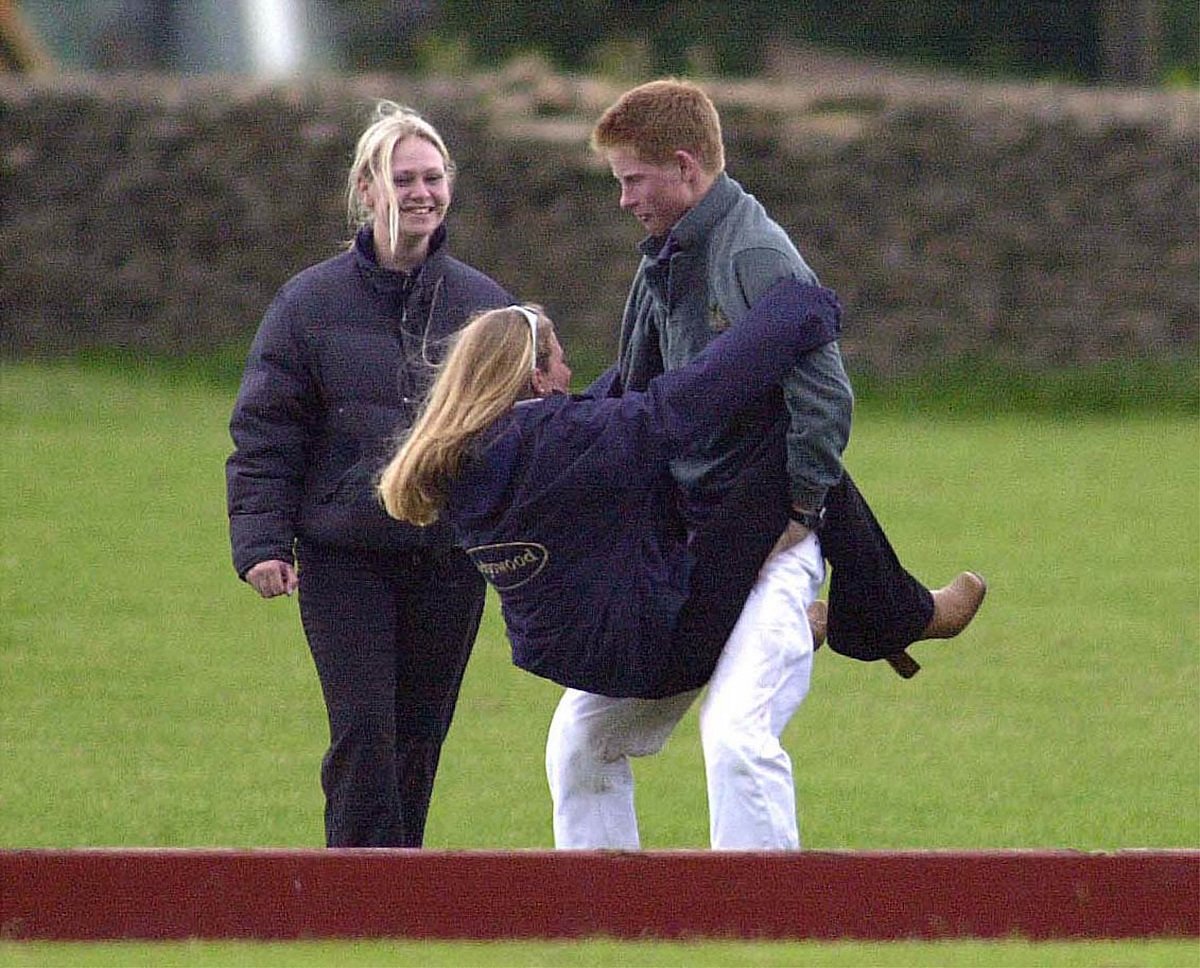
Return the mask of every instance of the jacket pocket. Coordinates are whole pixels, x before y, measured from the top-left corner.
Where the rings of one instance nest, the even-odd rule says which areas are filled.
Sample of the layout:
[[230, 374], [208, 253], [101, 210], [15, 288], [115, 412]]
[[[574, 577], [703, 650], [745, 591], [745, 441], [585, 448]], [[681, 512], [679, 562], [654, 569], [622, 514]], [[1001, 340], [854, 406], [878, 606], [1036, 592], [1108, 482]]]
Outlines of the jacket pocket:
[[319, 504], [335, 504], [347, 507], [360, 507], [379, 504], [375, 486], [378, 469], [374, 458], [361, 458], [346, 471], [320, 499]]

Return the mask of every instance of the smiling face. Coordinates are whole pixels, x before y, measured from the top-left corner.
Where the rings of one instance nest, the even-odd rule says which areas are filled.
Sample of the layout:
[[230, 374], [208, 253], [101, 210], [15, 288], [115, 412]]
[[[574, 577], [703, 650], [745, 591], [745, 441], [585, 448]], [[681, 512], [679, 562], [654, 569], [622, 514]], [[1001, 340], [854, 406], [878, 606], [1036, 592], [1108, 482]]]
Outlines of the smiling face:
[[[382, 265], [400, 269], [409, 269], [423, 261], [428, 252], [430, 238], [444, 220], [451, 198], [450, 182], [442, 154], [434, 144], [417, 135], [410, 135], [397, 142], [392, 154], [389, 186], [363, 177], [358, 183], [362, 205], [371, 212], [377, 258]], [[396, 245], [392, 246], [394, 229]]]
[[680, 218], [701, 199], [712, 183], [712, 178], [704, 174], [689, 153], [678, 150], [670, 162], [655, 164], [643, 161], [629, 148], [613, 147], [605, 152], [611, 169], [620, 186], [620, 207], [635, 216], [650, 236], [664, 237]]

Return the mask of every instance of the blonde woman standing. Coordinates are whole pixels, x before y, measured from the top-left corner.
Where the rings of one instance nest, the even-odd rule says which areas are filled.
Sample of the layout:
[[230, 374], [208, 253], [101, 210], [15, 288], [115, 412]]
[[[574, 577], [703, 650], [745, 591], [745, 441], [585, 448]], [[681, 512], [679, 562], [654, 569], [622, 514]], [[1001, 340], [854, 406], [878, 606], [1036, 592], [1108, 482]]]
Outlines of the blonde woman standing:
[[359, 138], [347, 185], [348, 210], [357, 234], [347, 250], [301, 272], [284, 285], [268, 308], [255, 337], [229, 427], [236, 448], [227, 463], [227, 492], [234, 565], [238, 574], [265, 599], [299, 592], [300, 614], [329, 713], [330, 743], [321, 767], [327, 846], [420, 847], [440, 753], [483, 608], [485, 583], [465, 556], [451, 546], [447, 528], [416, 528], [388, 518], [374, 497], [374, 480], [397, 434], [410, 424], [450, 336], [477, 310], [511, 303], [512, 297], [494, 280], [449, 255], [444, 221], [452, 199], [454, 167], [439, 132], [415, 112], [384, 100]]

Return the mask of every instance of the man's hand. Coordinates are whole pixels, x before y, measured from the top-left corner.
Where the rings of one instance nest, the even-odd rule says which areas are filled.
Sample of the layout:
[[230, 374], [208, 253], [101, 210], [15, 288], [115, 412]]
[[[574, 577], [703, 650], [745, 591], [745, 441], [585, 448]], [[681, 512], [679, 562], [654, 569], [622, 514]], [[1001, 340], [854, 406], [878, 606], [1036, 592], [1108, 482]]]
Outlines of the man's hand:
[[776, 555], [802, 542], [811, 534], [811, 530], [798, 522], [789, 520], [787, 527], [777, 540], [767, 558], [769, 560]]
[[246, 573], [245, 580], [264, 598], [270, 598], [285, 594], [291, 596], [298, 586], [298, 576], [292, 564], [281, 560], [269, 560], [257, 563]]

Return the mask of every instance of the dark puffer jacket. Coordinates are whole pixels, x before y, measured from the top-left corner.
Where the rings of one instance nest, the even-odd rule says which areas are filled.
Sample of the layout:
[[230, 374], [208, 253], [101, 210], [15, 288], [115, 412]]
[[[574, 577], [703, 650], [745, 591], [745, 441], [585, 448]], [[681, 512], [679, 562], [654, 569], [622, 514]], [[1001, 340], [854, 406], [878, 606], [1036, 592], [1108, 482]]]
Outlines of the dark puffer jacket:
[[514, 299], [491, 278], [447, 254], [444, 226], [433, 236], [429, 258], [412, 277], [382, 268], [375, 259], [371, 229], [360, 230], [351, 249], [303, 271], [286, 283], [269, 306], [252, 345], [229, 427], [235, 448], [225, 467], [234, 566], [241, 577], [258, 562], [275, 559], [292, 561], [295, 541], [354, 551], [387, 552], [450, 543], [445, 528], [418, 528], [389, 519], [373, 493], [374, 476], [387, 459], [398, 434], [412, 422], [448, 339], [474, 311], [510, 304]]

